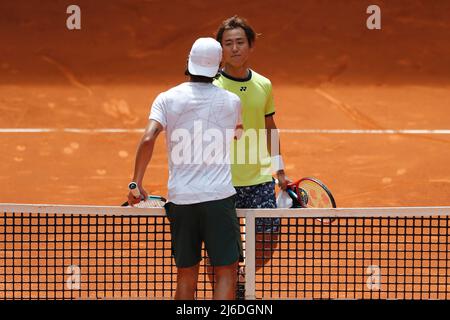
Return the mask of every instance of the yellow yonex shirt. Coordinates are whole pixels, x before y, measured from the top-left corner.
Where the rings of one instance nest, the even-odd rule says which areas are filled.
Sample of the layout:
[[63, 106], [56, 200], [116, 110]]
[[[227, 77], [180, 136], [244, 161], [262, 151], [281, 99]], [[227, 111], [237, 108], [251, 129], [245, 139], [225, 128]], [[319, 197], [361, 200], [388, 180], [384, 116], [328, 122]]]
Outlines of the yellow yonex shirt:
[[244, 133], [240, 139], [233, 142], [231, 153], [231, 167], [233, 186], [248, 186], [255, 185], [271, 181], [272, 177], [270, 167], [270, 156], [267, 150], [265, 130], [265, 117], [275, 113], [272, 91], [272, 86], [270, 80], [249, 69], [249, 76], [245, 79], [237, 79], [228, 75], [223, 72], [218, 79], [214, 81], [215, 85], [225, 89], [239, 96], [242, 107], [242, 117], [244, 129]]

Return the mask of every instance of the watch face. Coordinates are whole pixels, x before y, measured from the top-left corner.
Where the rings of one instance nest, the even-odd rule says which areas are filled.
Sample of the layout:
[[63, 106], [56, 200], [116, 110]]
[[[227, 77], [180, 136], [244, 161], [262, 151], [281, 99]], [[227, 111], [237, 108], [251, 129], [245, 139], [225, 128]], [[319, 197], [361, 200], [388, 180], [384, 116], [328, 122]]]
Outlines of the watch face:
[[131, 182], [128, 186], [130, 190], [136, 189], [137, 188], [137, 184], [133, 182]]

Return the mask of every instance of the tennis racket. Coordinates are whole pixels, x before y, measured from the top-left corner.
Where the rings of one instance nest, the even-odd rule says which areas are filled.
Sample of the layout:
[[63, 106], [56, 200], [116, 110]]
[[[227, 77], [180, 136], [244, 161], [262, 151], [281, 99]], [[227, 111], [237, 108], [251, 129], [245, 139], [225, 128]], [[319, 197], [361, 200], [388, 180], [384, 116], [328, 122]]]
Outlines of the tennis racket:
[[[164, 197], [155, 195], [149, 195], [145, 200], [142, 195], [141, 195], [136, 183], [135, 182], [131, 182], [128, 187], [130, 191], [136, 198], [140, 197], [142, 201], [132, 206], [140, 208], [147, 208], [164, 207], [164, 206], [167, 201]], [[129, 206], [128, 200], [121, 205], [124, 206]]]
[[[331, 192], [323, 182], [315, 178], [309, 177], [305, 177], [293, 183], [288, 184], [287, 188], [287, 192], [293, 201], [293, 208], [336, 208], [336, 202]], [[330, 218], [317, 219], [322, 223], [331, 224], [335, 219]]]

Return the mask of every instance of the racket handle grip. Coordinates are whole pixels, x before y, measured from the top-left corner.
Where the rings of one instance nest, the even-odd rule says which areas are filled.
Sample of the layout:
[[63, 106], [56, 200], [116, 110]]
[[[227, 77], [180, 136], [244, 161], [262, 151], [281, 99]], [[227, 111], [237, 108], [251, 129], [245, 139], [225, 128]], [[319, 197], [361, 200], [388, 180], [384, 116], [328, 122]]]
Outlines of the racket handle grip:
[[130, 182], [128, 186], [129, 189], [132, 194], [135, 198], [139, 198], [141, 194], [140, 193], [139, 189], [136, 183], [134, 182]]
[[[276, 178], [274, 178], [274, 182], [277, 186], [279, 182], [280, 181]], [[288, 181], [290, 181], [289, 177], [285, 176], [285, 179]]]

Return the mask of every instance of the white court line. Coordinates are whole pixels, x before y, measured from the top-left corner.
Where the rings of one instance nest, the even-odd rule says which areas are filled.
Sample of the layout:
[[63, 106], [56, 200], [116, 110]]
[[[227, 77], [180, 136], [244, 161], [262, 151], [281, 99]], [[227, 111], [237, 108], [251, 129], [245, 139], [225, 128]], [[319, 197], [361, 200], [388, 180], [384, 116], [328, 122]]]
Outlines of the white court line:
[[[424, 135], [450, 135], [450, 130], [448, 129], [427, 130], [425, 129], [402, 129], [398, 130], [394, 129], [375, 130], [349, 129], [280, 129], [280, 133], [303, 134], [391, 134]], [[0, 128], [0, 133], [74, 133], [79, 134], [102, 133], [143, 133], [145, 129], [134, 129], [114, 128], [94, 129], [72, 128]]]
[[375, 129], [364, 130], [354, 129], [329, 129], [331, 130], [325, 129], [280, 129], [280, 133], [302, 133], [309, 134], [313, 133], [322, 134], [432, 134], [445, 135], [450, 134], [450, 130], [446, 129], [433, 130], [417, 129], [406, 129], [402, 130], [390, 129], [379, 130]]
[[78, 133], [82, 134], [91, 133], [143, 133], [145, 129], [127, 129], [115, 128], [93, 129], [71, 128], [63, 128], [59, 129], [55, 128], [0, 128], [0, 133], [61, 133], [65, 132], [66, 133]]
[[115, 128], [95, 129], [83, 129], [71, 128], [67, 128], [65, 129], [61, 129], [62, 132], [75, 133], [143, 133], [145, 129], [125, 129]]

